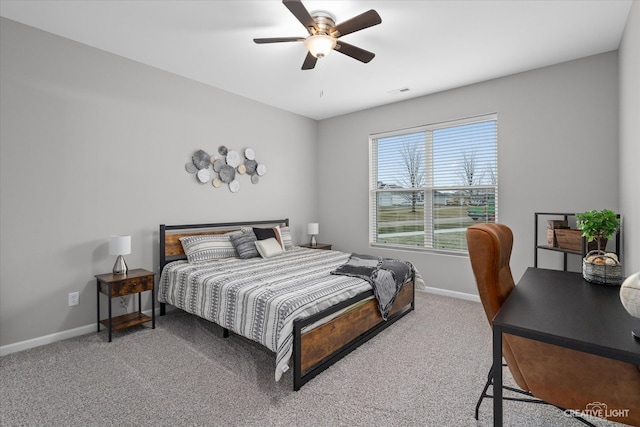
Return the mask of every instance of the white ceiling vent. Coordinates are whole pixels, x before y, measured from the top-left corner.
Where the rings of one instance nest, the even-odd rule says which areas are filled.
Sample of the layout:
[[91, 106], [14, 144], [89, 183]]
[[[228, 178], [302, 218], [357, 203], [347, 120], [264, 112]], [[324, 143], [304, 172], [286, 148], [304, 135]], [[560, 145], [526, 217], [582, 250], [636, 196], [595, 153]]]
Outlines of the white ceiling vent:
[[408, 92], [410, 89], [406, 87], [404, 88], [396, 89], [388, 91], [389, 94], [393, 95], [401, 93]]

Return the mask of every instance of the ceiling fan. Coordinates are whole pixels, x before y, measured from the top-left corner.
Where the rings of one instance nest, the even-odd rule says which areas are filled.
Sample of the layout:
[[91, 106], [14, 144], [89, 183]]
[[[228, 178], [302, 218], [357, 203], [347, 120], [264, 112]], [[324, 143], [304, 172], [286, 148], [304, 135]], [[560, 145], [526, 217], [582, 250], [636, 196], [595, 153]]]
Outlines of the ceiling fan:
[[378, 13], [374, 10], [370, 10], [337, 25], [335, 23], [335, 18], [330, 12], [322, 11], [308, 12], [300, 0], [283, 0], [283, 3], [289, 10], [303, 25], [307, 29], [309, 36], [301, 37], [254, 38], [254, 42], [258, 44], [289, 42], [304, 42], [305, 46], [309, 50], [302, 66], [302, 70], [314, 69], [318, 59], [328, 55], [332, 49], [367, 64], [375, 57], [373, 53], [342, 41], [340, 37], [381, 23], [382, 21]]

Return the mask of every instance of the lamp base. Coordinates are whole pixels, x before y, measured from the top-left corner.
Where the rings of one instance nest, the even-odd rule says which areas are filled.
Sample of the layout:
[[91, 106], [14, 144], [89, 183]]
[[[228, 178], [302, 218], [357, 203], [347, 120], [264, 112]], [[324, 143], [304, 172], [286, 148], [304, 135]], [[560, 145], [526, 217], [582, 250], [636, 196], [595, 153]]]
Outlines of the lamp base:
[[311, 246], [315, 247], [317, 246], [317, 242], [316, 237], [315, 235], [312, 235], [310, 243]]
[[115, 263], [113, 267], [113, 274], [126, 274], [128, 270], [128, 268], [124, 259], [122, 255], [119, 255], [117, 258]]
[[632, 330], [632, 335], [635, 339], [640, 341], [640, 330]]

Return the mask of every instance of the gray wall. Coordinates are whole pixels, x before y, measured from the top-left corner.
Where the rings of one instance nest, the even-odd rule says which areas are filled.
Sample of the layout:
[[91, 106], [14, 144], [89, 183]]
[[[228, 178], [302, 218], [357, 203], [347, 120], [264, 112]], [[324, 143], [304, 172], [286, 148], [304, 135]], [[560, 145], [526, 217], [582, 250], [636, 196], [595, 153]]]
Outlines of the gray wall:
[[[430, 287], [476, 294], [467, 257], [374, 249], [368, 247], [368, 134], [491, 112], [499, 113], [500, 222], [508, 223], [516, 234], [512, 268], [517, 279], [533, 261], [533, 211], [576, 211], [607, 207], [621, 211], [625, 217], [627, 271], [640, 271], [640, 211], [637, 182], [637, 160], [640, 156], [639, 104], [639, 55], [640, 7], [634, 3], [620, 51], [620, 68], [617, 53], [613, 52], [327, 120], [318, 123], [3, 19], [0, 31], [0, 347], [89, 325], [95, 321], [95, 275], [110, 271], [115, 259], [107, 252], [107, 236], [127, 233], [133, 235], [132, 254], [126, 257], [130, 266], [157, 270], [157, 224], [291, 217], [296, 242], [306, 241], [306, 222], [320, 221], [320, 240], [345, 251], [365, 251], [414, 261]], [[194, 149], [214, 151], [222, 144], [232, 148], [252, 147], [270, 170], [259, 185], [249, 185], [245, 179], [238, 194], [197, 184], [183, 169]], [[67, 307], [67, 292], [81, 291], [79, 307]], [[551, 267], [559, 265], [557, 254], [544, 254], [542, 264]]]
[[[513, 228], [515, 241], [512, 262], [513, 274], [517, 280], [527, 267], [533, 265], [533, 220], [535, 211], [558, 212], [574, 212], [606, 208], [618, 210], [618, 82], [617, 52], [603, 54], [415, 99], [325, 120], [319, 126], [319, 170], [319, 217], [325, 240], [334, 243], [338, 249], [346, 251], [364, 251], [411, 260], [425, 279], [427, 286], [472, 294], [476, 292], [468, 257], [370, 248], [368, 242], [368, 134], [496, 112], [498, 116], [499, 221]], [[559, 253], [541, 253], [541, 266], [556, 267], [561, 259]]]
[[619, 162], [620, 178], [620, 199], [621, 211], [625, 213], [624, 230], [624, 252], [627, 256], [626, 267], [626, 274], [640, 272], [640, 2], [633, 2], [619, 51], [620, 61], [620, 158]]
[[[0, 221], [0, 346], [84, 326], [95, 322], [96, 300], [94, 275], [111, 271], [115, 258], [108, 254], [108, 235], [132, 234], [132, 253], [125, 257], [130, 268], [157, 270], [157, 232], [159, 223], [177, 224], [291, 217], [294, 238], [299, 242], [307, 240], [306, 223], [316, 220], [316, 198], [314, 192], [317, 177], [315, 157], [317, 122], [115, 56], [2, 18], [1, 27], [0, 88], [1, 92], [0, 177], [1, 212]], [[185, 172], [184, 165], [197, 148], [214, 153], [221, 144], [234, 149], [254, 148], [258, 160], [266, 164], [269, 171], [257, 186], [242, 178], [239, 193], [196, 183], [195, 177]], [[67, 307], [67, 293], [80, 291], [80, 306]], [[145, 308], [151, 308], [148, 298], [144, 299]]]

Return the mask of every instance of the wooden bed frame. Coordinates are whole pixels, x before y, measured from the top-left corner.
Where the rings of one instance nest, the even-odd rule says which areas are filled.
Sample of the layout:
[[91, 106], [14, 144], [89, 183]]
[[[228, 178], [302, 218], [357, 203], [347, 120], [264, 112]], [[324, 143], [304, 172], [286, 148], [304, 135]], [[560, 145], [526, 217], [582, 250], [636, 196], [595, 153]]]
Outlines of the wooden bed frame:
[[[292, 354], [294, 375], [293, 389], [297, 391], [306, 383], [317, 375], [408, 313], [415, 308], [415, 287], [413, 280], [404, 285], [396, 299], [387, 321], [382, 320], [375, 299], [370, 299], [373, 295], [373, 290], [362, 293], [307, 318], [295, 320], [293, 326], [294, 341]], [[207, 234], [221, 234], [238, 229], [242, 226], [289, 226], [289, 219], [261, 221], [179, 225], [160, 225], [159, 233], [160, 274], [166, 264], [173, 261], [187, 259], [179, 239], [185, 236]], [[331, 320], [305, 332], [304, 328], [353, 305], [353, 309], [347, 310]], [[160, 315], [166, 315], [166, 303], [160, 303]], [[224, 337], [229, 337], [229, 331], [224, 328]]]

